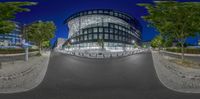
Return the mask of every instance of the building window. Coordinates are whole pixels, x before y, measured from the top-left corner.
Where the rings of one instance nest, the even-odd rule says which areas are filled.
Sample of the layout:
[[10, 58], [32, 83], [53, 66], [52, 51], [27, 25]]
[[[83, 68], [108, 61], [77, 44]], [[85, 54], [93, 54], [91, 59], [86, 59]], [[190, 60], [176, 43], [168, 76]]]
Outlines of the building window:
[[80, 40], [79, 36], [77, 39], [78, 43]]
[[95, 40], [96, 38], [97, 40], [98, 35], [97, 34], [93, 34]]
[[105, 15], [106, 14], [110, 13], [108, 11], [104, 11]]
[[118, 13], [114, 12], [116, 13], [113, 15], [118, 16]]
[[80, 34], [83, 34], [83, 32], [84, 31], [80, 30]]
[[87, 34], [87, 30], [84, 30], [84, 34]]
[[122, 14], [119, 14], [119, 17], [122, 17]]
[[97, 28], [94, 28], [94, 31], [95, 33], [99, 31], [98, 30]]
[[121, 17], [126, 20], [126, 17], [123, 13]]
[[80, 16], [84, 15], [82, 14], [84, 13], [80, 13]]
[[120, 35], [119, 38], [120, 42], [122, 39], [122, 37]]
[[115, 34], [118, 34], [118, 30], [114, 29], [116, 30], [114, 30]]
[[103, 26], [108, 27], [110, 25], [107, 23], [103, 23]]
[[115, 25], [115, 28], [118, 29], [120, 27], [117, 25]]
[[88, 28], [88, 33], [92, 33], [92, 28], [90, 28], [89, 30]]
[[122, 28], [123, 27], [119, 26], [119, 30], [122, 30]]
[[82, 41], [83, 40], [83, 36], [82, 35], [80, 40]]
[[104, 28], [104, 32], [108, 33], [109, 32], [108, 28]]
[[125, 32], [124, 31], [122, 35], [125, 36]]
[[88, 14], [92, 14], [92, 11], [89, 11]]
[[127, 38], [123, 37], [123, 41], [125, 41], [125, 39]]
[[113, 16], [113, 14], [114, 14], [111, 10], [109, 14]]
[[121, 29], [124, 31], [126, 31], [126, 29], [124, 28]]
[[99, 39], [103, 39], [103, 34], [99, 34]]
[[88, 40], [87, 37], [87, 35], [85, 35], [84, 38], [84, 40]]
[[103, 32], [103, 28], [99, 28], [99, 32]]
[[113, 40], [114, 39], [113, 34], [110, 34], [110, 39]]
[[92, 40], [92, 34], [89, 34], [89, 40]]
[[114, 24], [109, 24], [111, 28], [114, 28]]
[[115, 35], [115, 40], [118, 40], [118, 35]]
[[95, 14], [98, 12], [96, 10], [92, 12]]
[[103, 13], [103, 10], [99, 10], [98, 13], [101, 13], [99, 14]]
[[109, 39], [108, 35], [109, 36], [110, 35], [106, 34], [105, 35], [105, 39]]
[[110, 29], [110, 33], [113, 33], [113, 29], [111, 27]]

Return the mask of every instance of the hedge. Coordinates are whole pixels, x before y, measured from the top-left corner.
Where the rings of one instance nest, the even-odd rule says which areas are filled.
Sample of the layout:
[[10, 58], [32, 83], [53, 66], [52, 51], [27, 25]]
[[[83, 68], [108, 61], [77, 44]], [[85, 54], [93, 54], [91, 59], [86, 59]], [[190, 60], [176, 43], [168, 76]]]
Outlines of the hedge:
[[[185, 48], [184, 51], [184, 53], [191, 54], [200, 54], [200, 49], [196, 48]], [[181, 48], [168, 48], [165, 50], [172, 52], [182, 53], [181, 52]]]
[[[26, 51], [23, 49], [0, 49], [0, 54], [11, 54], [24, 53]], [[29, 49], [29, 53], [30, 52], [38, 51], [38, 49]]]

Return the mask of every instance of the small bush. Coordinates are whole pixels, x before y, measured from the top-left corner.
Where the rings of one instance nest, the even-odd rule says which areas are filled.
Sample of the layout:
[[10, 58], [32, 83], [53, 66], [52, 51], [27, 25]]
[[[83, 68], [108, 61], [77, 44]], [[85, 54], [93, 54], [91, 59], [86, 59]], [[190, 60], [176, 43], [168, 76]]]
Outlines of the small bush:
[[[185, 48], [184, 51], [184, 53], [193, 54], [200, 54], [200, 49], [194, 48]], [[181, 53], [181, 48], [168, 48], [165, 50], [172, 52]]]
[[[24, 53], [25, 51], [25, 49], [0, 49], [0, 54], [11, 54]], [[38, 51], [38, 49], [29, 49], [29, 53], [30, 52]]]

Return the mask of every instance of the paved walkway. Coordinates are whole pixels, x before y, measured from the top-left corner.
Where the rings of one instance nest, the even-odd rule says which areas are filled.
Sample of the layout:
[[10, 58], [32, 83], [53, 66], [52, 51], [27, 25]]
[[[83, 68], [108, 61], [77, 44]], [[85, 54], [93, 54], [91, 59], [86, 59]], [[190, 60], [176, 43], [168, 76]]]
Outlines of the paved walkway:
[[19, 92], [29, 90], [37, 86], [43, 79], [46, 72], [49, 61], [50, 52], [46, 52], [45, 54], [44, 52], [42, 56], [36, 56], [29, 58], [29, 61], [27, 62], [23, 61], [5, 62], [2, 63], [2, 69], [0, 69], [0, 93], [6, 93]]
[[190, 93], [200, 93], [200, 69], [197, 65], [198, 68], [191, 68], [182, 66], [169, 61], [169, 60], [174, 58], [170, 57], [169, 57], [165, 55], [161, 54], [160, 54], [156, 51], [152, 51], [153, 61], [154, 59], [154, 64], [157, 74], [159, 78], [165, 86], [173, 90], [181, 92]]
[[185, 94], [172, 91], [163, 86], [158, 79], [153, 65], [152, 56], [150, 52], [144, 53], [121, 58], [101, 60], [82, 58], [60, 54], [58, 53], [52, 53], [47, 73], [43, 82], [39, 86], [34, 89], [27, 92], [14, 94], [1, 94], [0, 99], [200, 99], [200, 94]]

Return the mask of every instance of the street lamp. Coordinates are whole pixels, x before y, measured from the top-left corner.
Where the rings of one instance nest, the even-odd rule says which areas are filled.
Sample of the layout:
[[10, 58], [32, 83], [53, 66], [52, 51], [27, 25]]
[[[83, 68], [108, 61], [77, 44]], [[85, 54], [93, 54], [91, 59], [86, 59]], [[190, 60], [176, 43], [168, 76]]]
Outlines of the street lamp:
[[74, 39], [71, 39], [71, 43], [75, 42], [74, 41]]
[[135, 40], [132, 40], [133, 45], [135, 42]]

